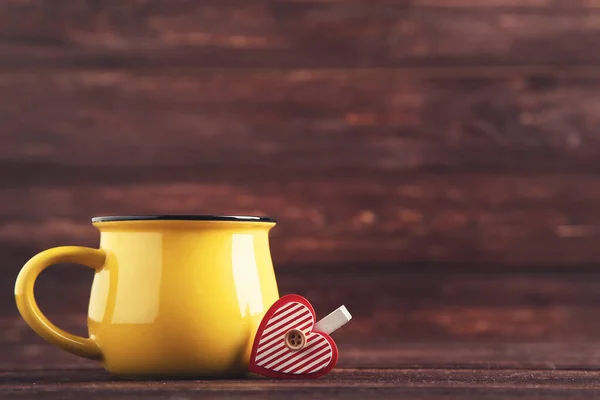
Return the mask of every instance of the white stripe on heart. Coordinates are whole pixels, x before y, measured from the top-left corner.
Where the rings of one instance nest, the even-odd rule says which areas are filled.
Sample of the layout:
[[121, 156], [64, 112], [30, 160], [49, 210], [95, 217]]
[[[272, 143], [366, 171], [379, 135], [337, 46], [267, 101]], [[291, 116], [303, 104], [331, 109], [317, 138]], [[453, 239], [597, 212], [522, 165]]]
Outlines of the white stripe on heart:
[[[277, 365], [280, 362], [285, 360], [281, 359], [267, 366], [268, 369], [276, 365], [278, 366], [272, 369], [276, 371], [280, 371], [294, 362], [296, 365], [291, 367], [290, 369], [293, 369], [298, 366], [298, 364], [307, 361], [306, 358], [312, 357], [311, 354], [315, 352], [327, 351], [331, 353], [331, 348], [326, 340], [319, 335], [313, 335], [316, 337], [323, 340], [314, 340], [311, 347], [306, 347], [302, 350], [296, 356], [289, 359], [281, 365]], [[285, 359], [295, 354], [294, 352], [290, 352], [290, 353]], [[326, 346], [322, 345], [326, 344]]]
[[294, 328], [289, 326], [291, 321], [292, 322], [296, 323], [295, 319], [296, 319], [303, 314], [309, 315], [314, 325], [314, 319], [309, 309], [303, 306], [303, 308], [293, 314], [290, 315], [281, 321], [277, 323], [275, 327], [270, 326], [271, 322], [268, 323], [267, 326], [270, 333], [264, 332], [262, 337], [259, 342], [259, 346], [265, 345], [274, 338], [284, 333], [288, 330]]
[[[274, 341], [259, 347], [255, 360], [259, 366], [258, 361], [271, 354], [275, 351], [281, 350], [282, 348], [286, 348], [285, 341], [282, 337], [281, 340], [278, 344]], [[308, 334], [308, 330], [312, 327], [312, 322], [308, 321], [297, 329], [302, 330], [306, 334]]]
[[[312, 373], [317, 371], [324, 367], [328, 363], [330, 358], [331, 358], [331, 354], [325, 354], [323, 357], [315, 361], [307, 366], [303, 368], [298, 371], [294, 372], [296, 374], [300, 374], [305, 372], [308, 373]], [[323, 354], [325, 353], [320, 353]]]

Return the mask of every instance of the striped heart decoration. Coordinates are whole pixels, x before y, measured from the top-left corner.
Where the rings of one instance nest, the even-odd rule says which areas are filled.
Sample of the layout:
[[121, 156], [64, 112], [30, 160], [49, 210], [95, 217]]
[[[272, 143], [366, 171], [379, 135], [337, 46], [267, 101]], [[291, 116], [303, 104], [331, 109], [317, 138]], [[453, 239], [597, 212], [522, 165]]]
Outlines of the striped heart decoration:
[[271, 306], [263, 318], [255, 336], [249, 364], [249, 371], [271, 378], [285, 378], [300, 379], [317, 378], [326, 374], [334, 368], [338, 359], [338, 349], [332, 338], [327, 334], [313, 329], [316, 321], [315, 313], [311, 304], [302, 296], [291, 294], [282, 297]]

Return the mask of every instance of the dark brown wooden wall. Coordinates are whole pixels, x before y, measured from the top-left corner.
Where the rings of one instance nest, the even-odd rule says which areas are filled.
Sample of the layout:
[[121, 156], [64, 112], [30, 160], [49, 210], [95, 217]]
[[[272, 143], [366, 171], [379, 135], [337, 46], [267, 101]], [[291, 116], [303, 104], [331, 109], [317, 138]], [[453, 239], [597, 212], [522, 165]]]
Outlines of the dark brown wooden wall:
[[[600, 254], [600, 3], [596, 0], [337, 0], [292, 1], [100, 0], [8, 0], [0, 2], [0, 247], [4, 258], [0, 277], [10, 313], [14, 311], [10, 293], [18, 268], [32, 255], [47, 247], [68, 244], [96, 246], [99, 237], [88, 221], [92, 215], [143, 213], [232, 213], [267, 214], [280, 220], [272, 235], [272, 250], [283, 290], [312, 295], [318, 306], [333, 308], [349, 297], [371, 299], [358, 313], [392, 337], [399, 332], [409, 338], [503, 337], [556, 338], [600, 335], [600, 326], [586, 326], [599, 298], [594, 285]], [[52, 310], [59, 313], [87, 295], [89, 276], [73, 267], [68, 274], [76, 284], [64, 291], [67, 300]], [[334, 291], [316, 280], [344, 272], [347, 277]], [[42, 285], [49, 293], [66, 278], [56, 271]], [[569, 277], [574, 286], [564, 287], [566, 271], [594, 275]], [[357, 323], [348, 337], [367, 335], [368, 330]], [[537, 298], [534, 308], [521, 304]]]

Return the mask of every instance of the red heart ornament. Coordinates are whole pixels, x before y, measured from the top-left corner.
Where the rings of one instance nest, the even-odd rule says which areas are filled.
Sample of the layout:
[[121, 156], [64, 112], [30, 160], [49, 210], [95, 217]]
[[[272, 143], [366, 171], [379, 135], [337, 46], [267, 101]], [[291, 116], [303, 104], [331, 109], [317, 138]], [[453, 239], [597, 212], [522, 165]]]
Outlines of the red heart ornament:
[[[338, 358], [338, 350], [336, 344], [328, 334], [313, 330], [316, 320], [314, 309], [308, 300], [299, 295], [291, 294], [280, 298], [271, 306], [263, 318], [255, 336], [249, 364], [249, 371], [268, 377], [273, 378], [307, 379], [320, 377], [331, 371], [336, 365]], [[292, 329], [301, 330], [305, 336], [305, 346], [299, 350], [292, 350], [286, 345], [285, 336]]]

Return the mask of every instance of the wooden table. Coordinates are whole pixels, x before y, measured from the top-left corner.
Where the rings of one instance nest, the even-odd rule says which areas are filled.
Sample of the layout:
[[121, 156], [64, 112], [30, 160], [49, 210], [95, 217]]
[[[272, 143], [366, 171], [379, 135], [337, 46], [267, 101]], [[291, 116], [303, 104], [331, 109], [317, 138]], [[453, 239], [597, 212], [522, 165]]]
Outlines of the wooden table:
[[[238, 398], [357, 398], [465, 399], [530, 398], [550, 399], [590, 397], [600, 395], [600, 343], [577, 344], [573, 345], [524, 343], [479, 345], [470, 343], [420, 343], [340, 346], [341, 358], [337, 369], [321, 379], [302, 382], [292, 381], [277, 381], [254, 377], [242, 380], [129, 381], [113, 378], [96, 364], [67, 355], [44, 344], [14, 344], [6, 357], [2, 357], [0, 377], [0, 397], [5, 398], [26, 398], [47, 399], [70, 398], [101, 399], [108, 398], [167, 398], [172, 399], [233, 397]], [[8, 347], [4, 344], [1, 354], [7, 354]], [[28, 362], [37, 359], [35, 364]]]
[[[333, 335], [341, 352], [337, 369], [321, 379], [305, 382], [268, 380], [260, 377], [237, 380], [130, 381], [113, 378], [96, 363], [70, 355], [48, 344], [33, 333], [15, 311], [9, 276], [0, 283], [0, 398], [76, 399], [133, 398], [168, 398], [172, 399], [224, 397], [255, 398], [406, 398], [417, 399], [576, 398], [600, 395], [600, 327], [597, 316], [600, 312], [599, 275], [594, 268], [565, 271], [537, 270], [470, 271], [444, 267], [400, 266], [393, 268], [372, 267], [329, 269], [316, 275], [291, 268], [278, 269], [280, 293], [299, 293], [311, 299], [318, 317], [344, 303], [353, 314], [353, 320]], [[43, 311], [59, 326], [76, 334], [85, 334], [85, 311], [90, 281], [84, 277], [69, 278], [81, 268], [68, 270], [41, 275], [36, 295]]]

